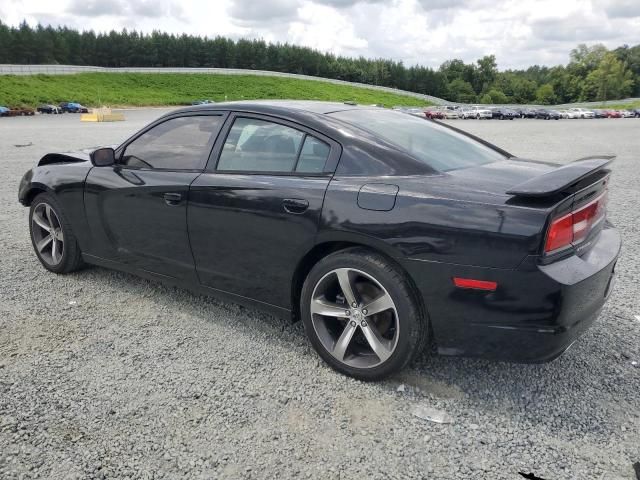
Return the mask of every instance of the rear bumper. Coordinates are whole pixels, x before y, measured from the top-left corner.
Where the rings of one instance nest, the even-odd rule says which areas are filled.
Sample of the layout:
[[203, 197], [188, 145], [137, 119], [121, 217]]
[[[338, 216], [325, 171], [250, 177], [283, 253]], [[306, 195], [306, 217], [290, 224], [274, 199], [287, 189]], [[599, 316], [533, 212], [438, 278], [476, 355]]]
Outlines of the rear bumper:
[[[573, 256], [548, 265], [539, 265], [536, 257], [529, 257], [515, 270], [485, 268], [409, 261], [408, 267], [422, 293], [431, 322], [434, 338], [440, 354], [476, 356], [501, 360], [532, 363], [550, 361], [562, 354], [597, 318], [612, 289], [615, 267], [621, 244], [619, 233], [613, 228], [605, 228], [590, 250], [580, 257]], [[454, 287], [451, 279], [456, 276], [498, 282], [496, 291], [465, 290]]]

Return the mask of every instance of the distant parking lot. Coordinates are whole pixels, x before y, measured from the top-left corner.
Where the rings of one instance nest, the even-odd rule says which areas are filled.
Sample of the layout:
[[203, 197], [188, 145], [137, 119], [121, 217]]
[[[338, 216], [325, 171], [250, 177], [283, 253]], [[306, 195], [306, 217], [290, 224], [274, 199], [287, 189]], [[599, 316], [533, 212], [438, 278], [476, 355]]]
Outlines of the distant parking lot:
[[[31, 251], [26, 210], [16, 202], [20, 176], [47, 152], [118, 143], [168, 109], [125, 110], [126, 122], [81, 123], [77, 114], [0, 118], [0, 443], [0, 478], [332, 478], [418, 479], [447, 478], [519, 479], [518, 471], [549, 479], [634, 479], [632, 463], [640, 461], [640, 218], [640, 119], [565, 120], [556, 122], [522, 119], [511, 121], [454, 120], [452, 124], [490, 141], [519, 156], [561, 162], [601, 153], [617, 155], [610, 193], [610, 219], [619, 228], [624, 240], [616, 288], [596, 325], [561, 358], [547, 365], [522, 365], [426, 355], [402, 375], [382, 383], [367, 384], [335, 374], [310, 350], [300, 324], [293, 325], [262, 313], [96, 267], [64, 277], [45, 272]], [[414, 416], [411, 411], [420, 404], [448, 413], [454, 423], [438, 424]]]

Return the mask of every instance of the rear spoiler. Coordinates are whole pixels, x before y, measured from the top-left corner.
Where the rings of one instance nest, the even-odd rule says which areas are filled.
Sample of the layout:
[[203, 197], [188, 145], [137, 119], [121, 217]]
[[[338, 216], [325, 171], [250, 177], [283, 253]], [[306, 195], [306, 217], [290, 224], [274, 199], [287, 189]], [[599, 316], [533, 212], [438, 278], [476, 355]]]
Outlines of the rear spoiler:
[[579, 159], [556, 169], [533, 178], [515, 186], [506, 192], [507, 194], [526, 197], [542, 197], [554, 195], [577, 183], [596, 172], [603, 169], [615, 159], [615, 156], [592, 156]]

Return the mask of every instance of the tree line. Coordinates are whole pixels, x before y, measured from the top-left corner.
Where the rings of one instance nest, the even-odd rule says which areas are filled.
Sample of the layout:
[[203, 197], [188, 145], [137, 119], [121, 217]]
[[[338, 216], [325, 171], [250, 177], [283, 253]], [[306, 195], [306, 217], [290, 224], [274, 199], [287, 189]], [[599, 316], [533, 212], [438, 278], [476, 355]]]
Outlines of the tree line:
[[103, 33], [40, 25], [32, 27], [25, 22], [14, 28], [0, 22], [0, 63], [91, 65], [109, 67], [211, 67], [267, 70], [308, 75], [397, 88], [466, 103], [531, 103], [550, 104], [617, 99], [640, 95], [640, 45], [624, 46], [611, 50], [600, 44], [589, 46], [581, 44], [571, 51], [569, 64], [551, 67], [535, 65], [523, 70], [498, 71], [495, 55], [487, 55], [470, 64], [456, 58], [446, 61], [437, 69], [416, 65], [407, 67], [400, 61], [344, 57], [286, 43], [270, 43], [257, 39], [232, 39], [220, 36], [213, 38], [188, 35], [175, 35], [157, 31], [148, 34], [126, 30]]

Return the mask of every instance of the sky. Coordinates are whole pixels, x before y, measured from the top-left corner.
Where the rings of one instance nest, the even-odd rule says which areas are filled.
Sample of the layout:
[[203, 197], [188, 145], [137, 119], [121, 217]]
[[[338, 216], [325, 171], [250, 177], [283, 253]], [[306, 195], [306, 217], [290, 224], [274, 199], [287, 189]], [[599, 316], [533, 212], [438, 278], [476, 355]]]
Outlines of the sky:
[[0, 18], [5, 24], [16, 25], [24, 19], [31, 24], [65, 25], [73, 28], [100, 31], [125, 28], [146, 32], [156, 29], [178, 34], [184, 33], [212, 37], [221, 35], [233, 38], [259, 38], [273, 42], [288, 42], [342, 55], [401, 60], [407, 65], [419, 64], [434, 67], [449, 59], [458, 58], [470, 63], [487, 54], [495, 54], [499, 69], [524, 68], [534, 64], [549, 66], [568, 63], [570, 50], [580, 43], [602, 43], [611, 49], [624, 44], [634, 45], [640, 43], [640, 0], [190, 0], [0, 0]]

